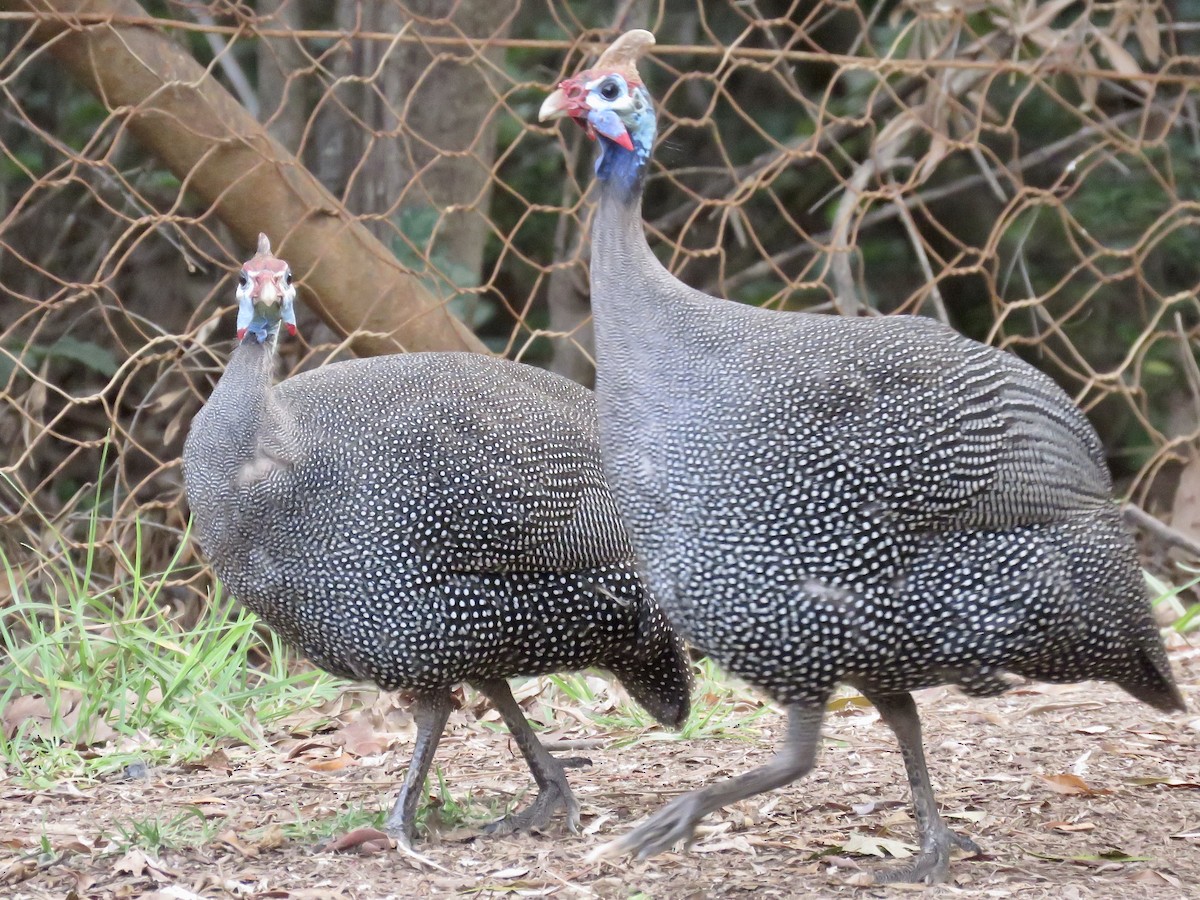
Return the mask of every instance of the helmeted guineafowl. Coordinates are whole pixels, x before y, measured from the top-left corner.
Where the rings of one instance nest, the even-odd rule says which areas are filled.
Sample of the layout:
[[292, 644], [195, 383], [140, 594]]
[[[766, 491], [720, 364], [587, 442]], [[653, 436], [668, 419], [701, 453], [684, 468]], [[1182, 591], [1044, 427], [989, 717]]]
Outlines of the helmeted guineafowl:
[[678, 798], [612, 846], [647, 856], [689, 837], [708, 811], [804, 776], [814, 764], [825, 702], [838, 682], [851, 683], [871, 701], [898, 738], [910, 781], [922, 851], [912, 864], [877, 876], [880, 882], [944, 878], [951, 848], [975, 846], [947, 829], [939, 815], [924, 761], [914, 689], [950, 682], [977, 696], [1002, 692], [1007, 672], [1050, 681], [1109, 680], [1160, 710], [1184, 708], [1156, 629], [1130, 538], [1122, 528], [1098, 437], [1062, 390], [1024, 361], [970, 340], [933, 321], [916, 317], [845, 318], [764, 310], [711, 298], [680, 283], [648, 248], [641, 219], [641, 191], [656, 129], [652, 102], [634, 64], [654, 37], [635, 30], [619, 38], [593, 68], [563, 82], [541, 107], [542, 120], [567, 114], [599, 140], [597, 213], [592, 236], [591, 281], [597, 348], [597, 392], [604, 466], [652, 591], [680, 632], [725, 668], [764, 690], [789, 711], [787, 738], [775, 760], [757, 770]]
[[574, 831], [580, 818], [561, 763], [543, 748], [514, 700], [505, 678], [600, 666], [613, 672], [640, 704], [665, 725], [679, 726], [689, 711], [690, 671], [685, 650], [638, 578], [631, 550], [602, 473], [593, 400], [589, 391], [546, 371], [505, 360], [467, 353], [416, 353], [336, 363], [273, 384], [273, 357], [281, 320], [294, 333], [294, 288], [289, 268], [261, 236], [257, 254], [242, 267], [238, 289], [238, 343], [209, 400], [193, 421], [182, 456], [185, 486], [201, 548], [228, 590], [317, 665], [337, 675], [415, 694], [416, 745], [403, 787], [386, 824], [389, 832], [407, 845], [412, 841], [419, 796], [451, 707], [451, 688], [466, 681], [487, 697], [501, 714], [536, 779], [540, 794], [529, 808], [498, 823], [504, 830], [542, 828], [562, 806]]

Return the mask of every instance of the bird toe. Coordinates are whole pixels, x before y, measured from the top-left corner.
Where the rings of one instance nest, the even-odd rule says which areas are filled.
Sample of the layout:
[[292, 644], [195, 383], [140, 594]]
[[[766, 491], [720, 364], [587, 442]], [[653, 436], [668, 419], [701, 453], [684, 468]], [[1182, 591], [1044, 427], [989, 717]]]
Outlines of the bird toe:
[[872, 873], [872, 879], [875, 884], [910, 883], [934, 884], [945, 881], [948, 877], [951, 849], [955, 848], [972, 853], [981, 853], [980, 848], [972, 839], [943, 827], [936, 834], [933, 839], [926, 844], [913, 862], [904, 866], [878, 870]]
[[552, 781], [539, 792], [533, 803], [523, 811], [508, 815], [490, 824], [483, 829], [487, 833], [498, 836], [516, 833], [529, 833], [543, 830], [549, 825], [557, 811], [561, 808], [567, 813], [568, 826], [573, 833], [579, 833], [580, 825], [580, 816], [578, 804], [569, 788]]
[[689, 846], [694, 836], [696, 825], [705, 812], [699, 808], [694, 794], [686, 794], [668, 804], [635, 829], [612, 843], [612, 852], [606, 855], [633, 854], [638, 860], [643, 860], [669, 849], [682, 842]]

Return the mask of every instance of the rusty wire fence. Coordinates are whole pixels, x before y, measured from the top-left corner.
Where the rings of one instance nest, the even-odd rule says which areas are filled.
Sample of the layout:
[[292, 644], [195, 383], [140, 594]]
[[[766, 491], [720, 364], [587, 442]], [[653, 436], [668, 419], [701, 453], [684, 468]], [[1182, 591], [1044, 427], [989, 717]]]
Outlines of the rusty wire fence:
[[917, 313], [939, 317], [975, 338], [1010, 348], [1053, 375], [1089, 413], [1103, 436], [1122, 492], [1185, 532], [1200, 533], [1198, 328], [1200, 269], [1200, 2], [977, 0], [596, 3], [579, 0], [169, 2], [0, 2], [0, 192], [0, 422], [2, 547], [18, 571], [5, 593], [84, 541], [91, 519], [108, 547], [140, 545], [146, 570], [166, 564], [187, 524], [178, 461], [187, 426], [219, 375], [233, 335], [234, 273], [257, 229], [267, 231], [296, 269], [305, 302], [299, 339], [282, 342], [284, 372], [362, 351], [485, 348], [589, 382], [592, 370], [586, 271], [591, 149], [577, 128], [537, 124], [536, 109], [553, 83], [594, 59], [596, 48], [625, 27], [650, 27], [659, 43], [642, 71], [660, 106], [660, 140], [644, 206], [651, 243], [674, 272], [693, 286], [746, 303], [847, 314]]

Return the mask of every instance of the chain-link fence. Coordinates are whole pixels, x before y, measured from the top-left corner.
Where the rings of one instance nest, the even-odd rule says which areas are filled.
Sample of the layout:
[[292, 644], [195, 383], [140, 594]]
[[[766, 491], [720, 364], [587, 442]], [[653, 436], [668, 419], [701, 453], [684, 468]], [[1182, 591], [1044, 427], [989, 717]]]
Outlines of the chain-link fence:
[[359, 351], [486, 348], [588, 381], [592, 373], [586, 265], [591, 149], [577, 128], [539, 126], [535, 111], [548, 90], [625, 27], [650, 27], [659, 43], [641, 69], [659, 105], [661, 135], [644, 205], [651, 242], [671, 269], [692, 286], [749, 303], [850, 314], [920, 313], [940, 317], [971, 336], [1013, 349], [1057, 378], [1099, 427], [1123, 492], [1188, 531], [1200, 517], [1193, 452], [1200, 429], [1200, 372], [1197, 368], [1200, 190], [1200, 0], [1095, 2], [1007, 0], [596, 3], [579, 0], [179, 2], [0, 0], [0, 191], [0, 346], [3, 549], [29, 579], [95, 524], [100, 538], [128, 550], [140, 528], [141, 566], [155, 568], [177, 550], [186, 520], [177, 461], [188, 425], [220, 372], [233, 334], [233, 274], [262, 229], [290, 261], [302, 287], [301, 337], [280, 347], [288, 372]]

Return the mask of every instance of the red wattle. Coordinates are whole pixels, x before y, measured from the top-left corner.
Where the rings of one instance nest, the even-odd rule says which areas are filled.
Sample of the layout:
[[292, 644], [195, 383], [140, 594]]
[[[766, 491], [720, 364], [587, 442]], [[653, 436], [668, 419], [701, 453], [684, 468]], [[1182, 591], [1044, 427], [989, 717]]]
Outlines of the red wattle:
[[238, 329], [236, 333], [238, 340], [242, 340], [247, 332], [247, 328]]
[[286, 323], [286, 327], [288, 332], [290, 336], [296, 336], [298, 332], [296, 325], [290, 323]]
[[627, 150], [631, 151], [634, 149], [630, 135], [627, 131], [623, 131], [620, 135], [611, 138], [613, 141]]

